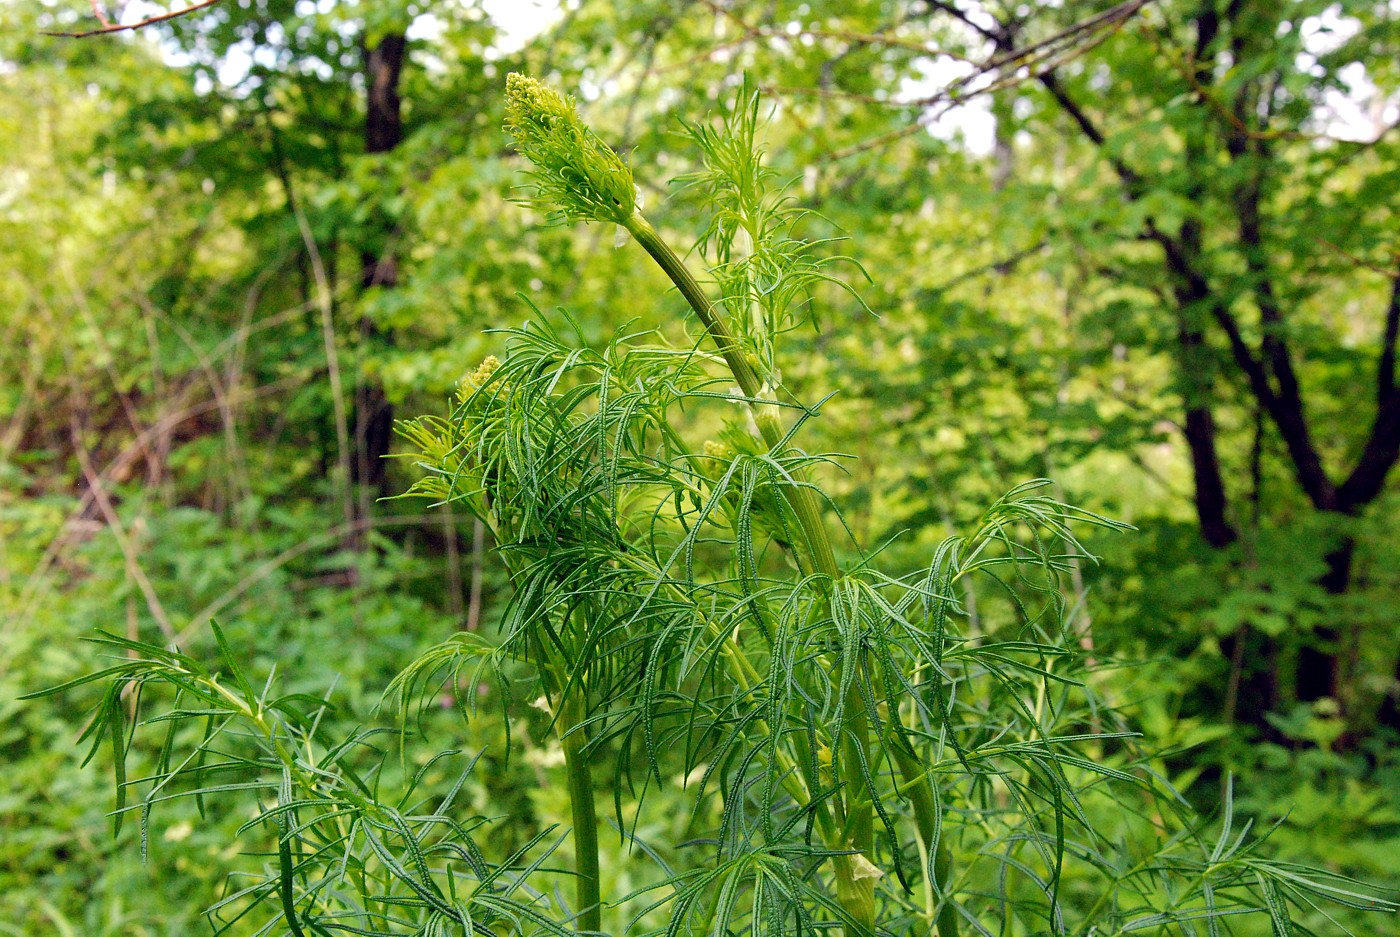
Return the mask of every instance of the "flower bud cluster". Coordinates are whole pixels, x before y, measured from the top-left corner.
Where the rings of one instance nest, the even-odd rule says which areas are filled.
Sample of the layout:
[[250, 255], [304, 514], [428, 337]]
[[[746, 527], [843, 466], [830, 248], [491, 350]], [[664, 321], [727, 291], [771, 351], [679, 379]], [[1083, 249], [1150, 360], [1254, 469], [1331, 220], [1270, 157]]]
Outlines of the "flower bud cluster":
[[738, 453], [735, 447], [725, 442], [708, 439], [703, 442], [704, 455], [711, 458], [728, 462], [737, 457]]
[[459, 401], [465, 402], [479, 389], [489, 382], [500, 364], [499, 359], [494, 355], [487, 355], [476, 367], [472, 372], [462, 378], [458, 386], [457, 396]]
[[580, 120], [574, 100], [527, 76], [514, 72], [507, 77], [506, 131], [514, 137], [518, 150], [539, 170], [532, 174], [538, 192], [533, 204], [557, 211], [570, 220], [602, 221], [623, 224], [636, 212], [636, 190], [631, 170], [622, 159]]
[[499, 366], [499, 359], [494, 355], [487, 355], [467, 379], [473, 388], [484, 386], [490, 379]]

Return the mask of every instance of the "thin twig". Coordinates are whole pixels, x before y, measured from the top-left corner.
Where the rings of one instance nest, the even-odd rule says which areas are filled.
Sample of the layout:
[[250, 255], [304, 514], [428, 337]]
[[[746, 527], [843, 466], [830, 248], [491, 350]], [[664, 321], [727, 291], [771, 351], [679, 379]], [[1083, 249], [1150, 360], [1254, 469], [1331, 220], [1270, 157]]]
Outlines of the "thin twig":
[[82, 429], [75, 410], [70, 415], [70, 432], [75, 454], [78, 459], [83, 476], [106, 523], [124, 558], [127, 573], [140, 590], [152, 616], [167, 639], [178, 643], [173, 627], [153, 586], [141, 565], [136, 545], [128, 535], [108, 496], [103, 482], [95, 471], [82, 436]]
[[[178, 409], [172, 405], [166, 416], [157, 420], [131, 443], [98, 474], [98, 479], [104, 482], [130, 465], [144, 450], [157, 433], [185, 422], [190, 419], [218, 408], [217, 402], [211, 401], [185, 406], [182, 400], [174, 402], [181, 405]], [[28, 618], [46, 580], [49, 571], [65, 545], [65, 534], [61, 531], [50, 542], [26, 580], [18, 601], [19, 612], [11, 620], [20, 621]], [[94, 488], [87, 487], [68, 516], [61, 530], [66, 531], [73, 521], [84, 515], [95, 500]], [[295, 384], [300, 378], [288, 377], [248, 391], [249, 397], [270, 395]], [[185, 388], [186, 397], [193, 388]]]
[[92, 0], [93, 11], [101, 26], [96, 29], [78, 32], [69, 32], [47, 31], [42, 34], [53, 37], [79, 39], [95, 36], [134, 30], [185, 16], [213, 6], [222, 0], [202, 0], [187, 7], [152, 16], [127, 24], [111, 23], [103, 13], [97, 0]]
[[454, 623], [460, 623], [463, 615], [462, 594], [462, 575], [460, 553], [458, 542], [458, 527], [454, 511], [449, 501], [444, 501], [441, 508], [445, 546], [445, 559], [449, 607]]
[[[937, 92], [922, 99], [908, 102], [891, 102], [872, 98], [861, 102], [898, 107], [922, 107], [928, 109], [910, 124], [831, 153], [822, 158], [821, 162], [835, 162], [882, 147], [914, 135], [937, 121], [954, 108], [974, 98], [1019, 85], [1033, 75], [1043, 75], [1097, 47], [1113, 35], [1151, 0], [1127, 0], [1127, 1], [1079, 22], [1051, 36], [1018, 49], [1007, 49], [985, 61], [971, 73], [954, 80]], [[790, 93], [860, 100], [861, 96], [823, 89], [770, 89], [770, 93]], [[997, 72], [1003, 73], [1001, 77], [977, 88], [969, 88], [975, 81]]]
[[[821, 158], [821, 162], [836, 162], [889, 144], [913, 135], [935, 123], [953, 109], [975, 98], [1019, 85], [1028, 79], [1022, 72], [1044, 76], [1060, 66], [1092, 50], [1112, 36], [1126, 21], [1126, 17], [1141, 7], [1147, 0], [1134, 0], [1113, 10], [1130, 9], [1116, 17], [1108, 18], [1106, 13], [1094, 18], [1095, 24], [1108, 26], [1077, 45], [1046, 45], [1053, 40], [1070, 35], [1079, 36], [1083, 28], [1075, 28], [1029, 48], [1041, 50], [1023, 58], [1024, 49], [990, 59], [976, 71], [953, 81], [936, 93], [921, 100], [894, 106], [923, 107], [928, 109], [910, 124], [854, 145], [833, 152]], [[1017, 66], [1012, 73], [978, 88], [966, 89], [973, 82], [1013, 64]], [[798, 93], [820, 95], [824, 93], [811, 89], [801, 89]], [[825, 92], [825, 96], [850, 97], [840, 92]]]
[[332, 400], [338, 451], [337, 460], [341, 475], [341, 489], [339, 493], [344, 520], [348, 530], [353, 530], [355, 511], [353, 497], [350, 487], [352, 478], [349, 434], [334, 326], [334, 304], [328, 276], [315, 239], [304, 213], [299, 204], [294, 204], [292, 208], [301, 235], [306, 246], [316, 285], [316, 304], [319, 309]]
[[473, 542], [471, 558], [471, 570], [470, 587], [465, 630], [474, 631], [480, 627], [483, 599], [485, 548], [485, 523], [479, 518], [473, 518]]

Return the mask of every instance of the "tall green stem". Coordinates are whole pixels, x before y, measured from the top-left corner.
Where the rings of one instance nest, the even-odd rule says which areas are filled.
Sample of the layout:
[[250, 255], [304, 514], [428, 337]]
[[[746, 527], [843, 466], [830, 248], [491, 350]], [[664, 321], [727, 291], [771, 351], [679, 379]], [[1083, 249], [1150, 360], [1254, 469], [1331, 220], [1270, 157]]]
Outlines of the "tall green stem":
[[[849, 720], [843, 763], [846, 794], [843, 815], [846, 844], [859, 851], [859, 856], [838, 856], [835, 863], [839, 900], [856, 923], [856, 934], [874, 933], [874, 878], [869, 867], [873, 846], [873, 808], [858, 770], [861, 762], [869, 763], [869, 716], [854, 682], [845, 702]], [[680, 257], [665, 244], [656, 229], [638, 212], [624, 225], [683, 295], [718, 348], [743, 394], [755, 402], [771, 396], [776, 404], [778, 389], [764, 385], [734, 336]], [[950, 851], [938, 832], [937, 808], [931, 783], [910, 744], [902, 725], [897, 728], [891, 749], [912, 801], [916, 830], [927, 847], [934, 849], [933, 873], [942, 902], [936, 923], [939, 937], [957, 937], [960, 928], [956, 909], [948, 897], [953, 865]], [[793, 474], [797, 484], [783, 493], [795, 516], [804, 541], [805, 557], [812, 571], [835, 583], [840, 574], [815, 494], [800, 472]], [[762, 438], [771, 449], [780, 445], [785, 434], [775, 406], [751, 403], [751, 411]]]
[[601, 899], [597, 820], [593, 778], [583, 750], [588, 740], [583, 726], [582, 702], [578, 693], [570, 693], [561, 698], [557, 726], [564, 754], [572, 818], [575, 855], [577, 926], [580, 932], [601, 932]]
[[[631, 169], [579, 119], [574, 101], [526, 76], [512, 73], [507, 80], [507, 125], [522, 153], [542, 171], [537, 177], [540, 201], [561, 211], [566, 218], [617, 223], [626, 229], [663, 270], [694, 311], [731, 371], [762, 439], [775, 457], [781, 457], [787, 433], [777, 405], [796, 403], [773, 375], [761, 374], [679, 256], [672, 251], [638, 209]], [[832, 684], [850, 683], [841, 703], [847, 715], [841, 739], [832, 739], [832, 748], [839, 750], [839, 789], [830, 806], [835, 814], [830, 844], [846, 852], [834, 859], [839, 900], [852, 921], [847, 931], [856, 937], [874, 937], [874, 883], [881, 873], [873, 863], [875, 792], [866, 779], [867, 766], [872, 765], [871, 718], [860, 690], [861, 681], [842, 671], [850, 662], [827, 669]], [[834, 615], [841, 575], [816, 492], [800, 466], [790, 469], [791, 483], [777, 492], [799, 527], [796, 557]], [[923, 807], [915, 806], [920, 834], [931, 840], [935, 815], [927, 809], [934, 804], [931, 784], [912, 761], [917, 788], [922, 788]], [[580, 781], [587, 779], [585, 766], [579, 768]], [[591, 804], [591, 782], [586, 793]]]
[[624, 226], [662, 269], [688, 302], [715, 343], [743, 393], [750, 398], [759, 398], [762, 393], [762, 382], [724, 321], [720, 318], [702, 289], [682, 260], [661, 238], [659, 234], [646, 218], [638, 212], [633, 214]]
[[[848, 716], [847, 736], [843, 741], [842, 773], [844, 782], [844, 844], [856, 853], [834, 858], [839, 900], [853, 921], [852, 934], [864, 937], [874, 934], [874, 884], [878, 873], [873, 863], [873, 809], [859, 765], [870, 763], [869, 720], [854, 680], [844, 703]], [[785, 434], [776, 409], [777, 389], [763, 383], [734, 336], [680, 257], [666, 244], [648, 220], [637, 211], [623, 225], [668, 276], [687, 301], [714, 342], [744, 396], [749, 398], [752, 416], [760, 434], [771, 450], [780, 447]], [[802, 551], [810, 571], [825, 578], [829, 601], [831, 586], [841, 577], [817, 498], [800, 471], [793, 473], [795, 484], [781, 493], [795, 516], [803, 540]], [[773, 399], [773, 406], [761, 403], [765, 398]]]
[[906, 785], [914, 809], [916, 829], [926, 848], [934, 848], [933, 876], [940, 902], [936, 923], [938, 937], [958, 937], [960, 924], [957, 911], [950, 898], [952, 863], [951, 853], [943, 837], [939, 835], [937, 809], [931, 782], [908, 741], [907, 729], [897, 722], [897, 714], [890, 713], [892, 728], [890, 749]]

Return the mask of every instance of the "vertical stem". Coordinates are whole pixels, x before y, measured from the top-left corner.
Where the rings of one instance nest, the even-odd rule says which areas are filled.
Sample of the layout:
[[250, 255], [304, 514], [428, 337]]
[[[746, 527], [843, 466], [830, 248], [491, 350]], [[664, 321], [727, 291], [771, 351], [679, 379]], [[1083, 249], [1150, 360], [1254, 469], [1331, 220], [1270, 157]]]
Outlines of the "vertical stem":
[[[875, 907], [874, 888], [880, 872], [873, 862], [874, 846], [874, 815], [872, 793], [867, 786], [862, 765], [872, 765], [869, 715], [858, 685], [860, 677], [857, 673], [852, 680], [843, 704], [846, 714], [845, 734], [840, 743], [842, 755], [837, 768], [843, 787], [842, 805], [844, 809], [846, 847], [857, 850], [859, 854], [834, 857], [839, 901], [856, 922], [856, 926], [847, 930], [848, 937], [873, 937], [875, 928]], [[842, 666], [834, 668], [833, 681], [839, 683], [842, 678]]]
[[[682, 260], [660, 237], [657, 230], [638, 212], [631, 217], [626, 228], [669, 277], [685, 298], [718, 348], [743, 394], [752, 400], [771, 398], [775, 404], [767, 406], [750, 404], [752, 415], [765, 444], [774, 449], [781, 443], [785, 434], [776, 411], [776, 390], [762, 381], [724, 321], [718, 314]], [[797, 483], [783, 494], [796, 516], [804, 541], [805, 551], [813, 571], [835, 580], [840, 576], [817, 498], [799, 471], [793, 475]]]
[[857, 856], [844, 855], [834, 857], [838, 901], [854, 922], [854, 926], [846, 928], [845, 933], [850, 937], [875, 937], [874, 920], [875, 916], [874, 895], [875, 876], [861, 873], [865, 871], [856, 860]]
[[893, 730], [890, 748], [901, 775], [909, 788], [908, 792], [914, 809], [916, 829], [926, 848], [934, 848], [933, 877], [940, 904], [936, 922], [938, 937], [957, 937], [959, 930], [958, 913], [951, 900], [952, 857], [943, 837], [939, 835], [937, 806], [933, 796], [931, 783], [910, 744], [904, 727], [894, 722], [897, 714], [891, 713]]
[[[873, 936], [875, 915], [874, 886], [878, 873], [873, 864], [873, 805], [859, 766], [870, 763], [869, 717], [854, 681], [845, 703], [848, 714], [847, 737], [838, 741], [843, 751], [841, 769], [844, 791], [845, 844], [856, 854], [834, 857], [838, 898], [854, 922], [852, 937]], [[665, 244], [656, 230], [640, 213], [634, 213], [624, 226], [663, 270], [691, 306], [727, 364], [741, 392], [752, 401], [771, 399], [774, 405], [750, 403], [751, 415], [766, 445], [777, 450], [786, 434], [775, 408], [778, 390], [762, 381], [735, 338], [681, 258]], [[826, 594], [841, 576], [817, 498], [800, 471], [793, 472], [794, 484], [780, 492], [796, 519], [802, 538], [802, 551], [810, 572], [826, 577]]]
[[334, 295], [329, 275], [308, 221], [298, 205], [291, 203], [315, 278], [315, 296], [319, 314], [332, 400], [337, 443], [337, 463], [340, 471], [337, 492], [341, 505], [347, 537], [351, 537], [355, 528], [354, 502], [350, 487], [351, 474], [349, 429], [345, 407], [334, 323]]
[[461, 563], [456, 518], [450, 502], [443, 502], [442, 509], [443, 532], [446, 557], [446, 572], [449, 609], [453, 621], [460, 624], [463, 612]]
[[471, 560], [471, 572], [465, 629], [469, 631], [477, 630], [481, 620], [484, 581], [485, 525], [480, 518], [473, 518], [473, 538]]
[[1224, 700], [1222, 707], [1222, 720], [1227, 726], [1235, 724], [1236, 719], [1239, 693], [1241, 684], [1246, 642], [1249, 632], [1248, 623], [1242, 625], [1227, 639], [1231, 642], [1230, 663]]
[[573, 825], [575, 857], [577, 927], [580, 932], [601, 933], [600, 873], [596, 809], [593, 780], [588, 762], [583, 752], [587, 739], [582, 720], [577, 694], [572, 694], [561, 700], [557, 726], [564, 754]]
[[540, 638], [535, 636], [540, 676], [555, 714], [554, 727], [563, 749], [575, 848], [574, 860], [576, 929], [581, 933], [601, 933], [601, 905], [597, 821], [593, 778], [585, 752], [589, 734], [583, 724], [588, 710], [586, 684], [580, 681], [569, 690], [568, 669]]

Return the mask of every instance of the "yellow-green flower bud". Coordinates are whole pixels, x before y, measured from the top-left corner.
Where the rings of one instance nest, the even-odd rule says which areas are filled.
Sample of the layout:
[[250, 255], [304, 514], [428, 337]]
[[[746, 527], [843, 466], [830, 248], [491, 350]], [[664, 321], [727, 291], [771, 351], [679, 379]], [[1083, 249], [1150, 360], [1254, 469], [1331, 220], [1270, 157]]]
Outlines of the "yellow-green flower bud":
[[523, 74], [513, 73], [507, 77], [506, 130], [515, 138], [517, 149], [539, 170], [532, 174], [539, 195], [532, 201], [541, 207], [555, 209], [568, 219], [625, 223], [636, 211], [636, 190], [631, 171], [621, 158], [580, 120], [574, 100]]
[[484, 386], [489, 380], [499, 366], [499, 359], [494, 355], [488, 355], [477, 367], [468, 379], [474, 387]]
[[458, 386], [457, 394], [459, 401], [466, 401], [475, 391], [488, 383], [500, 364], [499, 359], [493, 355], [488, 355], [471, 373], [463, 377]]
[[733, 460], [738, 454], [736, 449], [728, 443], [706, 439], [703, 444], [704, 455], [711, 458], [728, 462]]

